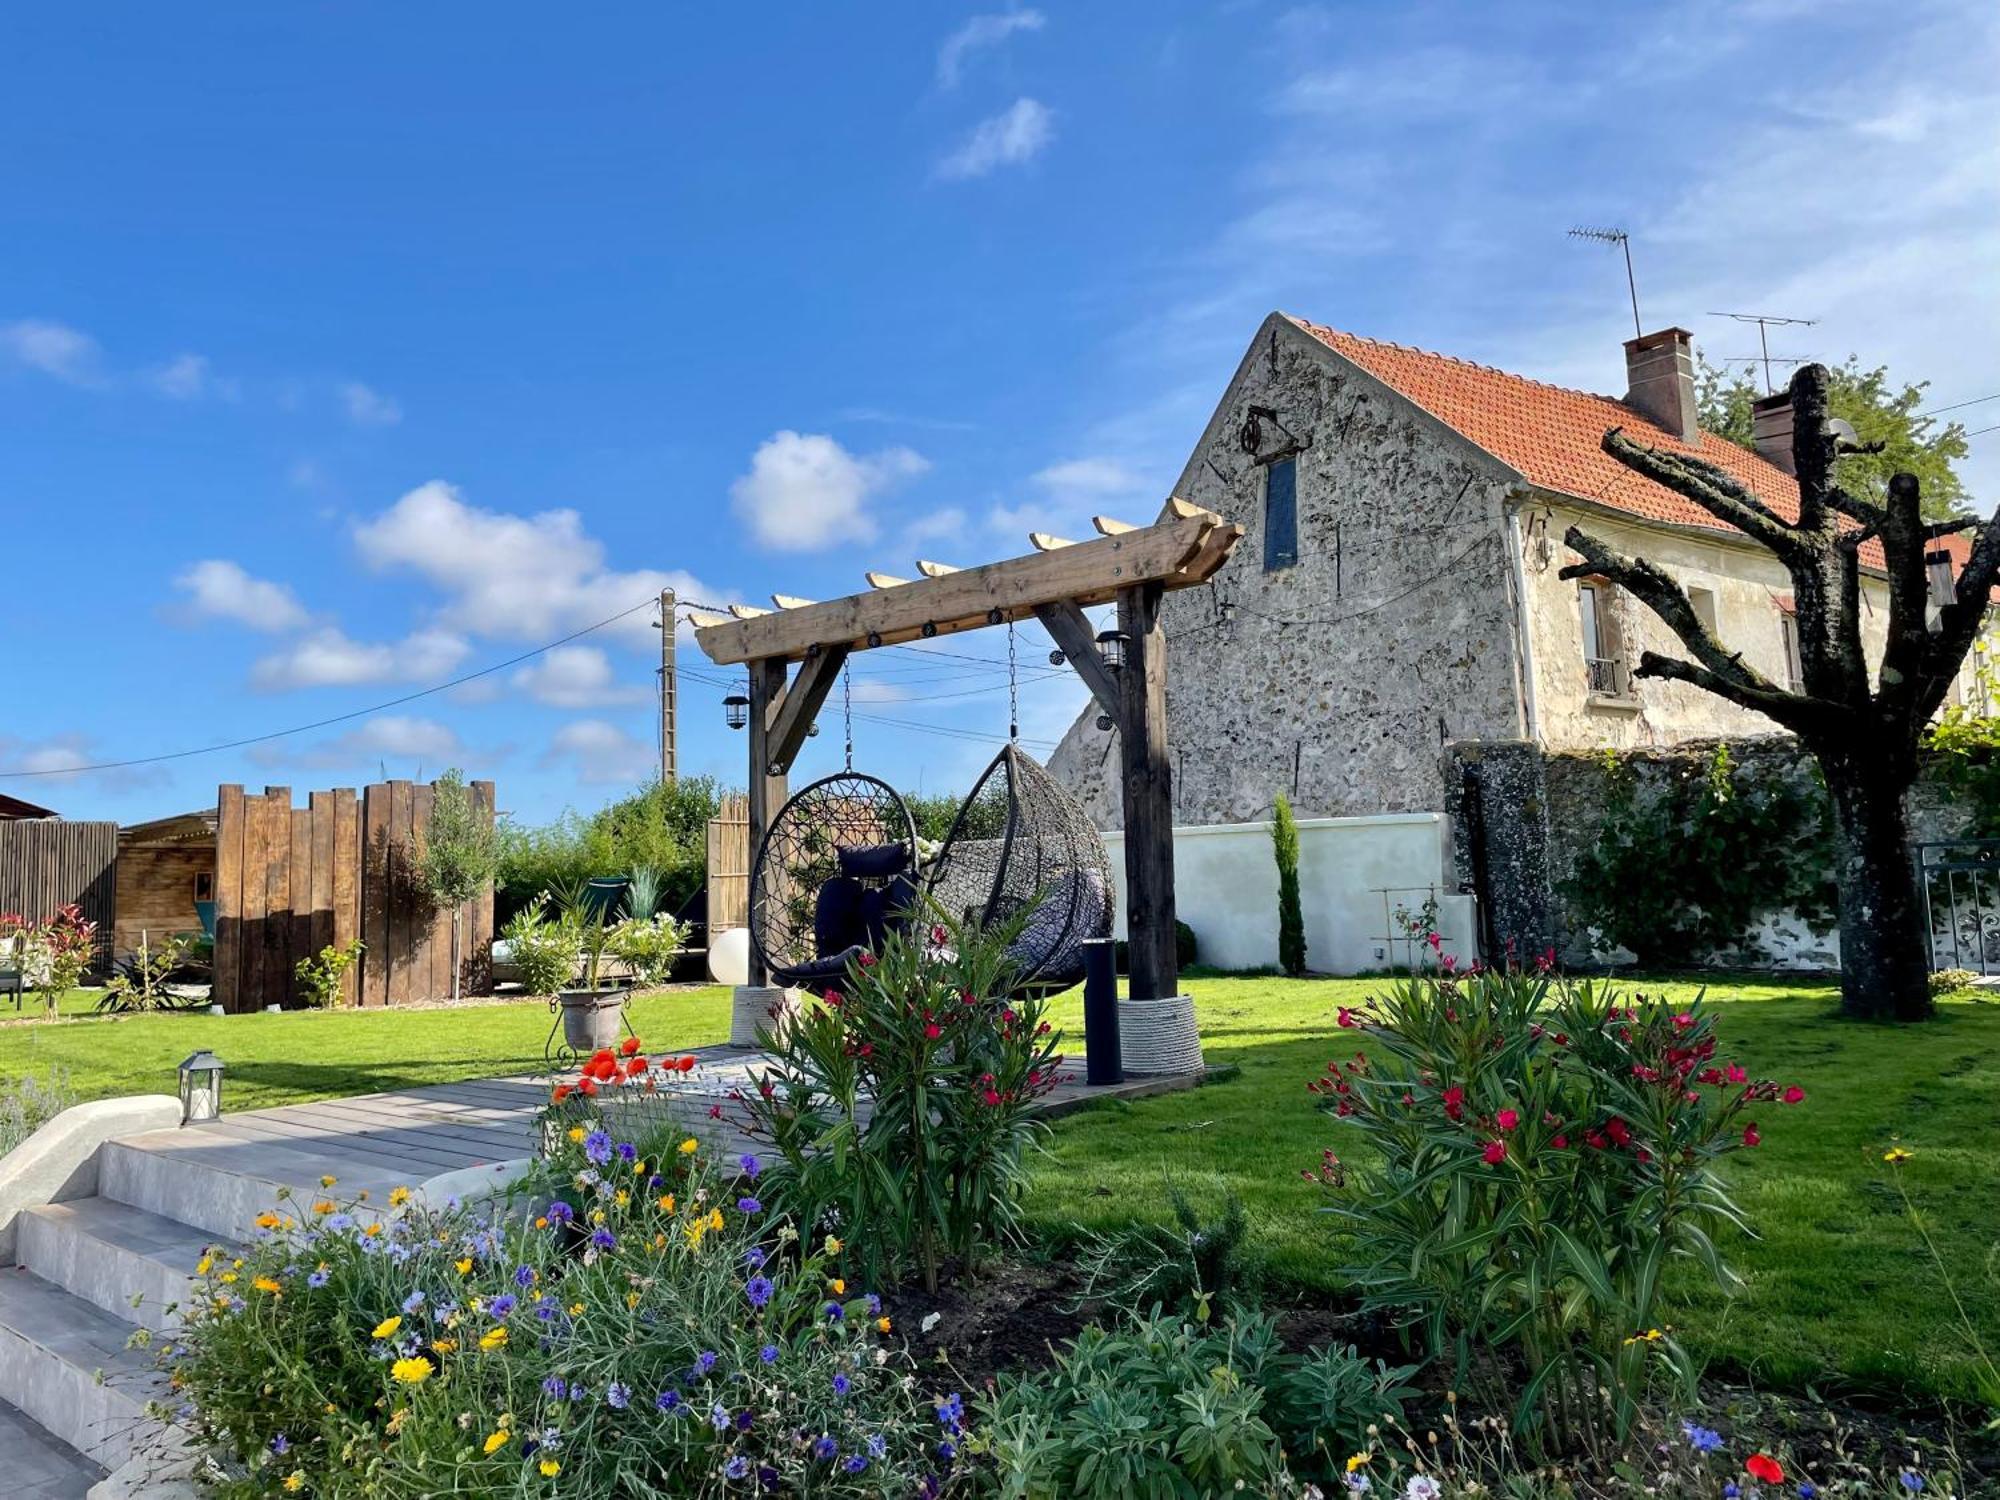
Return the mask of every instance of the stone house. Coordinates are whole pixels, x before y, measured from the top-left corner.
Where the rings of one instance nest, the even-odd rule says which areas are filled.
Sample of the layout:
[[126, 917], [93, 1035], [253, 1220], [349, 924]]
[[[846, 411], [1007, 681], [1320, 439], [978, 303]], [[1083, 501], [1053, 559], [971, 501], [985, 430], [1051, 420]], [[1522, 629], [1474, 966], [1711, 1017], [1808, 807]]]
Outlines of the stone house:
[[[1599, 448], [1608, 428], [1713, 462], [1782, 514], [1797, 514], [1786, 398], [1759, 407], [1756, 453], [1698, 429], [1691, 335], [1675, 327], [1628, 341], [1623, 399], [1569, 390], [1458, 359], [1347, 334], [1274, 312], [1258, 330], [1174, 488], [1176, 493], [1245, 525], [1245, 539], [1210, 585], [1167, 595], [1170, 736], [1179, 826], [1263, 820], [1282, 790], [1303, 818], [1445, 810], [1444, 746], [1457, 741], [1527, 740], [1553, 751], [1650, 746], [1773, 733], [1770, 722], [1684, 684], [1636, 679], [1631, 669], [1646, 648], [1682, 655], [1678, 641], [1639, 603], [1602, 581], [1562, 581], [1565, 529], [1577, 523], [1616, 549], [1650, 558], [1678, 579], [1721, 638], [1776, 681], [1796, 681], [1798, 661], [1788, 575], [1773, 555], [1682, 497], [1620, 465]], [[1086, 709], [1050, 761], [1108, 829], [1119, 819], [1114, 747]], [[1879, 555], [1863, 580], [1870, 652], [1879, 652], [1888, 614]], [[1940, 550], [1940, 585], [1951, 579], [1951, 560]]]

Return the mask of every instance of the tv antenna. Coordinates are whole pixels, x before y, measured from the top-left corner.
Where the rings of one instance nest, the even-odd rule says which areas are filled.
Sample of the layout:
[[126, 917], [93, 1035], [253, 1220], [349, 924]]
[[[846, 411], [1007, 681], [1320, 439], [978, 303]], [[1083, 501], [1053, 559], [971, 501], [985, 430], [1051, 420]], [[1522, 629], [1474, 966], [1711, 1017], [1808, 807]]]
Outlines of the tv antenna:
[[1742, 357], [1745, 363], [1762, 363], [1767, 395], [1774, 393], [1770, 367], [1774, 363], [1800, 364], [1804, 362], [1802, 358], [1769, 355], [1767, 330], [1769, 326], [1814, 326], [1818, 320], [1812, 319], [1728, 312], [1711, 312], [1711, 316], [1725, 317], [1739, 322], [1754, 323], [1758, 326], [1760, 339], [1760, 355], [1753, 360], [1749, 357]]
[[1628, 233], [1620, 228], [1578, 226], [1568, 230], [1569, 237], [1590, 240], [1620, 248], [1623, 252], [1634, 321], [1635, 337], [1643, 337], [1636, 291], [1636, 284], [1630, 251]]

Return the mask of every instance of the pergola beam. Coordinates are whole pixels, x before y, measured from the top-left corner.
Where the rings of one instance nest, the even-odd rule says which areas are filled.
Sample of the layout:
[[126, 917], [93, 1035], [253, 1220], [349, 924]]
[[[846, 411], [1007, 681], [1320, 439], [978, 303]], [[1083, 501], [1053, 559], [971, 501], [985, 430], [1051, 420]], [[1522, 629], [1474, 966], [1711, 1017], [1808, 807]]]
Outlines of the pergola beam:
[[1203, 582], [1224, 564], [1243, 528], [1186, 501], [1168, 501], [1169, 514], [1157, 524], [968, 569], [927, 576], [898, 585], [816, 603], [775, 595], [777, 614], [705, 625], [696, 632], [697, 644], [718, 665], [767, 659], [802, 660], [813, 647], [860, 650], [1034, 617], [1040, 606], [1067, 602], [1079, 608], [1109, 601], [1140, 583], [1157, 582], [1169, 590]]
[[773, 706], [768, 750], [768, 765], [787, 774], [811, 730], [818, 713], [848, 656], [845, 647], [833, 647], [807, 657]]
[[1108, 666], [1098, 648], [1088, 619], [1074, 603], [1063, 601], [1037, 607], [1036, 614], [1069, 663], [1088, 686], [1102, 711], [1116, 721], [1122, 712], [1121, 690], [1117, 676]]

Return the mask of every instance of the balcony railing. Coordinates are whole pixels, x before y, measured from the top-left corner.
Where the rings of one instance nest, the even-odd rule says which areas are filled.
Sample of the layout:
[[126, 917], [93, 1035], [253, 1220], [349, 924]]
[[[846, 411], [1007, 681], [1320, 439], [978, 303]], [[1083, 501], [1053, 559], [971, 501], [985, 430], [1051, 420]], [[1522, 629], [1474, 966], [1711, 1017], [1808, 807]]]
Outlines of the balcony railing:
[[1622, 697], [1627, 693], [1628, 685], [1623, 661], [1615, 658], [1586, 658], [1588, 690], [1592, 696]]

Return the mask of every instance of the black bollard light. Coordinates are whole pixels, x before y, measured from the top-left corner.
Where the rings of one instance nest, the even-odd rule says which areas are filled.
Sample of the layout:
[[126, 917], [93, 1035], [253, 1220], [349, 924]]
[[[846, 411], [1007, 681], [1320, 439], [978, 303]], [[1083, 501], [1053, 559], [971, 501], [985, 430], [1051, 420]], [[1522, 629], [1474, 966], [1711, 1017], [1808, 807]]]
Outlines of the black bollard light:
[[1118, 1084], [1124, 1081], [1120, 1040], [1114, 941], [1108, 938], [1087, 940], [1083, 943], [1085, 970], [1083, 1009], [1084, 1013], [1087, 1084], [1094, 1086]]

